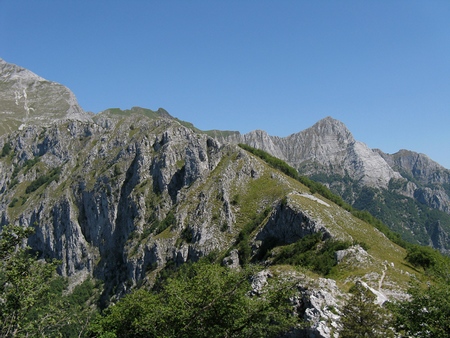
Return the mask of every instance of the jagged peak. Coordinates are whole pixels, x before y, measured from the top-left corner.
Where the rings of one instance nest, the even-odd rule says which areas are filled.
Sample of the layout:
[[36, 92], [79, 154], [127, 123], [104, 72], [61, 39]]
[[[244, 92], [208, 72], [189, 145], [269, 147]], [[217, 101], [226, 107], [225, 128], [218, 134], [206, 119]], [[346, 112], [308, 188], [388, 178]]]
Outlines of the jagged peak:
[[260, 137], [270, 137], [268, 133], [265, 131], [260, 129], [256, 129], [256, 130], [251, 131], [245, 135], [254, 135]]
[[27, 125], [48, 125], [57, 121], [66, 120], [91, 121], [90, 115], [84, 112], [82, 108], [78, 105], [75, 95], [66, 87], [58, 83], [47, 80], [24, 68], [0, 59], [0, 76], [1, 80], [0, 101], [0, 115], [3, 121], [2, 126], [0, 126], [0, 135], [15, 130], [21, 130]]
[[337, 133], [342, 133], [351, 134], [349, 130], [345, 124], [339, 120], [336, 119], [330, 116], [329, 116], [322, 119], [317, 122], [311, 127], [308, 129], [311, 129], [316, 130], [320, 132], [327, 131]]
[[5, 60], [0, 58], [0, 76], [5, 79], [17, 80], [34, 81], [48, 81], [29, 70], [14, 64], [6, 62]]
[[418, 167], [427, 168], [427, 170], [433, 169], [434, 170], [449, 170], [444, 167], [438, 163], [434, 161], [428, 156], [426, 154], [420, 153], [405, 149], [402, 149], [397, 152], [391, 155], [394, 160], [399, 164], [401, 163], [403, 167], [409, 168]]
[[296, 138], [300, 136], [310, 141], [315, 140], [315, 142], [324, 143], [322, 142], [331, 143], [335, 142], [341, 144], [346, 144], [356, 142], [352, 134], [343, 122], [342, 122], [329, 116], [322, 119], [317, 122], [312, 126], [300, 132], [287, 137], [288, 139], [292, 137]]

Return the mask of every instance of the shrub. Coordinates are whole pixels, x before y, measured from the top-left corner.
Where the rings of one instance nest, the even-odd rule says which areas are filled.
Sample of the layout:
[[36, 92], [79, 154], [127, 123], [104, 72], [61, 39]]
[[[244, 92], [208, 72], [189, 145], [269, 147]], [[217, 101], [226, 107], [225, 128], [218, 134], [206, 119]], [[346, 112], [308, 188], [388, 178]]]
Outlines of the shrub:
[[28, 194], [35, 191], [41, 187], [42, 186], [50, 183], [53, 181], [58, 181], [61, 172], [61, 168], [59, 166], [58, 168], [52, 169], [48, 174], [41, 176], [35, 180], [31, 182], [29, 186], [26, 188], [25, 192]]
[[337, 263], [334, 253], [339, 250], [344, 250], [351, 246], [350, 242], [341, 241], [332, 239], [324, 240], [323, 241], [321, 233], [315, 233], [304, 237], [295, 243], [282, 247], [279, 253], [275, 257], [273, 262], [276, 264], [282, 264], [299, 265], [307, 268], [315, 272], [326, 276]]
[[5, 143], [2, 149], [2, 151], [0, 155], [0, 157], [5, 157], [9, 155], [12, 149], [11, 145], [9, 143]]

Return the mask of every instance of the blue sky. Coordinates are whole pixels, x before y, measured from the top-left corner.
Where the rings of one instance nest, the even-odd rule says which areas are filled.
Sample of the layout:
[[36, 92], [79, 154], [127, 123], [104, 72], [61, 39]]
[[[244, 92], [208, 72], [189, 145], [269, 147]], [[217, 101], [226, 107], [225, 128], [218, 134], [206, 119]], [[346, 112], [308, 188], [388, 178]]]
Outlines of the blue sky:
[[74, 92], [81, 106], [88, 111], [99, 112], [109, 107], [129, 108], [139, 106], [154, 109], [162, 107], [175, 117], [191, 122], [201, 129], [237, 130], [243, 133], [258, 129], [266, 130], [270, 135], [285, 136], [306, 129], [322, 118], [331, 116], [345, 123], [357, 140], [389, 153], [407, 149], [423, 153], [450, 169], [450, 1], [379, 0], [375, 1], [313, 1], [265, 0], [116, 1], [0, 0], [0, 58], [31, 70], [44, 78], [64, 84]]

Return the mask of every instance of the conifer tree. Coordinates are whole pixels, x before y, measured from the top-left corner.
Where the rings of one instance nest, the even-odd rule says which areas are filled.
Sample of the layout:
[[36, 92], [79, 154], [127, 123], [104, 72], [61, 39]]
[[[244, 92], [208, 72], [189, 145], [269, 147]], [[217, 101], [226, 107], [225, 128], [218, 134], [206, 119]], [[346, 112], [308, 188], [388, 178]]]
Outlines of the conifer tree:
[[344, 338], [354, 338], [371, 337], [375, 338], [382, 337], [393, 337], [393, 333], [391, 329], [389, 329], [389, 317], [387, 311], [383, 308], [375, 303], [376, 296], [369, 289], [365, 287], [359, 282], [357, 282], [351, 291], [353, 294], [343, 308], [341, 320], [342, 328], [339, 337]]

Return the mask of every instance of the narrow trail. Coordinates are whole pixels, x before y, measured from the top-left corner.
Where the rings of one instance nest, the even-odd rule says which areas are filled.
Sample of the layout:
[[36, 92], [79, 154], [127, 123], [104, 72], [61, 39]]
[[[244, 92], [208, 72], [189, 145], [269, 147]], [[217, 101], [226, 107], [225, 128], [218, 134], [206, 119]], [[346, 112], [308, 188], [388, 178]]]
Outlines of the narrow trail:
[[384, 269], [383, 269], [381, 277], [378, 283], [378, 290], [381, 290], [384, 279], [386, 274], [387, 268], [387, 264], [384, 264]]

